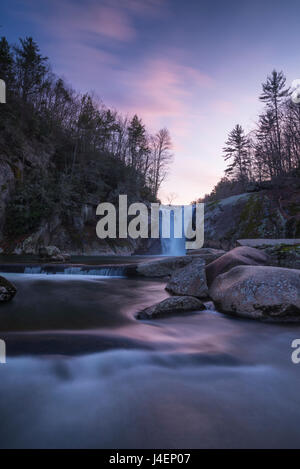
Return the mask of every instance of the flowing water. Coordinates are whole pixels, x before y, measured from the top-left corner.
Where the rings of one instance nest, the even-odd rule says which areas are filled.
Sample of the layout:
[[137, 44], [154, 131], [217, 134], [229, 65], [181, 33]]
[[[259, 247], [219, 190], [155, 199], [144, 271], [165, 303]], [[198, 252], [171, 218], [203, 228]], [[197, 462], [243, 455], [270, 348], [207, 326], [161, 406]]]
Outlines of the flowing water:
[[163, 282], [138, 279], [112, 278], [87, 275], [73, 275], [15, 274], [4, 275], [16, 284], [19, 291], [13, 301], [0, 307], [1, 338], [7, 343], [7, 364], [0, 364], [0, 446], [4, 448], [18, 447], [51, 448], [163, 448], [300, 447], [300, 365], [294, 365], [291, 360], [291, 341], [300, 337], [300, 327], [296, 324], [288, 325], [262, 324], [254, 321], [234, 319], [209, 310], [151, 321], [137, 321], [134, 316], [136, 311], [168, 296]]
[[183, 226], [184, 219], [183, 216], [184, 214], [182, 208], [184, 207], [178, 207], [170, 206], [164, 206], [164, 208], [160, 208], [161, 215], [160, 218], [160, 237], [162, 252], [163, 256], [181, 256], [186, 254], [185, 241]]

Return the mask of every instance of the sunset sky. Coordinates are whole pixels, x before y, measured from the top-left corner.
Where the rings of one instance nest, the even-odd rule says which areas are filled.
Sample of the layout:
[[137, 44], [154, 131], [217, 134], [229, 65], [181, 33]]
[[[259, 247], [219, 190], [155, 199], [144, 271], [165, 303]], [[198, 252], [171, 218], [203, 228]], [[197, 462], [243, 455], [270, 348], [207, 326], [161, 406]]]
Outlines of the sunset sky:
[[300, 0], [254, 0], [248, 1], [176, 0], [0, 0], [0, 35], [5, 35], [10, 42], [16, 42], [18, 38], [31, 35], [39, 44], [43, 54], [48, 56], [55, 72], [80, 91], [94, 91], [106, 104], [130, 116], [137, 112], [152, 131], [164, 126], [169, 127], [174, 145], [175, 162], [160, 194], [163, 202], [171, 191], [178, 194], [175, 203], [187, 203], [211, 190], [223, 174], [222, 148], [228, 133], [236, 123], [241, 123], [247, 131], [253, 129], [257, 114], [263, 106], [258, 100], [262, 82], [274, 67], [285, 72], [289, 85], [293, 79], [300, 78], [299, 42]]

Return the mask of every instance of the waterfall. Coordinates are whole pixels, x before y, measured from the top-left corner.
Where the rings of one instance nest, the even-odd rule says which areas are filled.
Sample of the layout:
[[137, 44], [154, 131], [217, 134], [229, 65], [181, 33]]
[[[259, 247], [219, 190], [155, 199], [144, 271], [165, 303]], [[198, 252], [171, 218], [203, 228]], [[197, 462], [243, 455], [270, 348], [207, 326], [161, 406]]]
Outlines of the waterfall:
[[186, 254], [184, 228], [183, 219], [184, 221], [184, 211], [182, 206], [160, 206], [160, 238], [161, 242], [162, 254], [166, 256], [181, 256]]
[[25, 274], [56, 275], [64, 275], [68, 276], [73, 275], [97, 276], [102, 277], [123, 277], [130, 273], [130, 266], [124, 265], [76, 265], [64, 264], [60, 265], [56, 264], [32, 265], [11, 265], [8, 264], [4, 265], [0, 265], [0, 273], [20, 273]]

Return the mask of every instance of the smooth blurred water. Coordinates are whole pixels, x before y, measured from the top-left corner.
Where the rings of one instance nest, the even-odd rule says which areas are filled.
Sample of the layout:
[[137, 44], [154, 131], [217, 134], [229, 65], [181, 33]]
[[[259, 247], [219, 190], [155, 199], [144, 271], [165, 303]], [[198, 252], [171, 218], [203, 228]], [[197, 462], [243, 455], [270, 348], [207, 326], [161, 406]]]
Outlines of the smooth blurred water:
[[168, 296], [161, 281], [98, 278], [86, 276], [6, 275], [17, 285], [18, 293], [13, 301], [0, 309], [1, 339], [6, 339], [8, 356], [6, 365], [0, 365], [0, 448], [193, 448], [300, 447], [300, 420], [300, 366], [291, 363], [291, 341], [300, 336], [300, 327], [296, 324], [286, 325], [266, 324], [230, 318], [213, 311], [203, 311], [145, 322], [136, 321], [134, 315], [140, 309]]

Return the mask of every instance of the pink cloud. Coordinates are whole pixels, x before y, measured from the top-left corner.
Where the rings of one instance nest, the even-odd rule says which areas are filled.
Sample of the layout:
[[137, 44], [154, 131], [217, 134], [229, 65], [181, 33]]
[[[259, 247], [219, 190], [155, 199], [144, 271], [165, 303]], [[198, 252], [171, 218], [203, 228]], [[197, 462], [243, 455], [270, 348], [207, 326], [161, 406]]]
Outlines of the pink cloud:
[[113, 1], [107, 2], [103, 1], [100, 3], [94, 0], [87, 3], [76, 4], [70, 0], [52, 0], [51, 5], [52, 10], [46, 17], [43, 11], [36, 6], [37, 1], [31, 0], [31, 9], [25, 12], [28, 17], [33, 18], [47, 30], [56, 35], [60, 36], [62, 40], [74, 39], [77, 42], [88, 39], [92, 33], [101, 37], [118, 41], [130, 42], [136, 37], [136, 30], [133, 23], [133, 16], [127, 6], [126, 0], [124, 3]]
[[105, 36], [105, 37], [121, 41], [130, 41], [136, 37], [136, 32], [131, 22], [129, 15], [123, 10], [107, 6], [102, 7], [95, 7], [93, 10], [89, 10], [86, 19], [86, 24], [83, 26], [86, 31], [93, 32], [97, 34]]
[[153, 121], [167, 117], [174, 119], [181, 118], [188, 110], [195, 89], [202, 90], [213, 86], [213, 81], [210, 77], [196, 69], [179, 63], [174, 60], [167, 59], [160, 57], [153, 57], [148, 59], [140, 65], [138, 69], [124, 71], [118, 77], [120, 81], [128, 90], [123, 106], [130, 111], [134, 109], [140, 113]]

